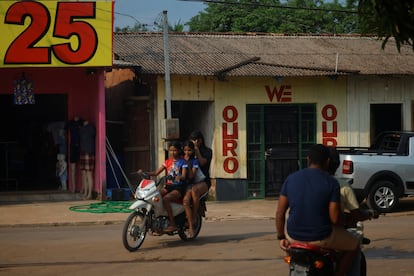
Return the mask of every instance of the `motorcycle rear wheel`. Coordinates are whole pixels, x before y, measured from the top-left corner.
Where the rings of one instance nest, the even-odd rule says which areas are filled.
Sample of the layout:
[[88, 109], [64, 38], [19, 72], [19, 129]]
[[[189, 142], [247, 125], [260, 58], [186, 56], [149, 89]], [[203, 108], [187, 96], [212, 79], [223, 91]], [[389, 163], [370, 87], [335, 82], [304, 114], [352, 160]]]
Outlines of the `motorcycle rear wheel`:
[[142, 244], [145, 239], [147, 231], [146, 221], [145, 219], [145, 215], [137, 211], [133, 211], [127, 219], [124, 225], [122, 235], [123, 244], [126, 249], [131, 252], [137, 251]]
[[192, 240], [194, 240], [199, 234], [201, 229], [202, 223], [202, 218], [200, 214], [198, 213], [197, 212], [195, 223], [194, 221], [193, 230], [194, 234], [192, 238], [189, 237], [189, 234], [188, 227], [184, 227], [180, 229], [179, 229], [178, 233], [180, 237], [183, 241]]

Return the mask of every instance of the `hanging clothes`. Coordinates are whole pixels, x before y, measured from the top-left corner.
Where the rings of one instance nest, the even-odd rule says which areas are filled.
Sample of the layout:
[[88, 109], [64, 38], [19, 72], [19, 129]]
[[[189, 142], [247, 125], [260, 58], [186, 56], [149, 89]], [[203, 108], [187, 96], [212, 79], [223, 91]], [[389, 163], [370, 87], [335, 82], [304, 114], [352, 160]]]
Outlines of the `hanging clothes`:
[[35, 99], [33, 90], [33, 83], [30, 81], [26, 79], [24, 75], [21, 76], [23, 77], [19, 80], [15, 80], [14, 85], [14, 104], [19, 105], [31, 104], [35, 104]]

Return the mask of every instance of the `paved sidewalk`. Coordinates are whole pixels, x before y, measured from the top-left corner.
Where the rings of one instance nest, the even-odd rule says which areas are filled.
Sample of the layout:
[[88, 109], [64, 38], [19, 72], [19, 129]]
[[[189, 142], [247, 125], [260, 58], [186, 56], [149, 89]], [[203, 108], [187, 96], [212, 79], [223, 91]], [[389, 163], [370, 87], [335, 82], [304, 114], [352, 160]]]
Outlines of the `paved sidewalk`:
[[[70, 207], [86, 205], [93, 203], [100, 203], [100, 201], [83, 201], [40, 202], [0, 205], [0, 227], [35, 226], [54, 226], [77, 225], [100, 224], [112, 224], [124, 222], [129, 213], [100, 213], [78, 212], [70, 210]], [[207, 207], [206, 220], [258, 219], [274, 219], [277, 206], [277, 200], [246, 200], [242, 201], [207, 201]]]
[[[102, 203], [101, 201], [93, 200], [87, 201], [83, 200], [75, 201], [35, 202], [14, 204], [0, 204], [0, 227], [35, 226], [54, 226], [77, 225], [100, 224], [110, 224], [123, 223], [127, 217], [129, 213], [101, 213], [79, 212], [70, 210], [70, 207], [88, 206], [93, 203]], [[275, 199], [259, 199], [255, 200], [231, 201], [207, 201], [206, 221], [221, 220], [261, 219], [267, 219], [274, 220], [278, 201]], [[401, 200], [400, 208], [395, 213], [385, 214], [388, 216], [399, 216], [414, 215], [414, 197], [406, 198]]]

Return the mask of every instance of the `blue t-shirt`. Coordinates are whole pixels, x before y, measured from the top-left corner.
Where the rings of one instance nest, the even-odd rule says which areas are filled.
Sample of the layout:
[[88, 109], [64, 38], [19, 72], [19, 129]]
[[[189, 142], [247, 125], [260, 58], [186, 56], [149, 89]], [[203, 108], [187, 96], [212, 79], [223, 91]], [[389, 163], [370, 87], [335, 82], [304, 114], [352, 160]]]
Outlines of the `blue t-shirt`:
[[181, 180], [177, 182], [175, 179], [176, 176], [182, 175], [182, 169], [184, 168], [188, 168], [188, 166], [187, 161], [182, 158], [175, 160], [171, 158], [166, 160], [163, 164], [163, 168], [164, 166], [166, 170], [166, 174], [173, 177], [173, 179], [171, 180], [167, 180], [166, 184], [169, 185], [177, 186], [181, 185], [185, 185], [187, 183], [183, 180]]
[[207, 162], [204, 166], [200, 166], [200, 168], [203, 173], [205, 177], [205, 179], [210, 179], [210, 172], [209, 174], [211, 159], [212, 161], [212, 150], [209, 148], [205, 146], [203, 146], [199, 148], [199, 149], [202, 156], [204, 158], [208, 161]]
[[[194, 157], [193, 157], [189, 159], [189, 164], [188, 169], [191, 170], [194, 168], [195, 168], [197, 172], [200, 168], [198, 159]], [[192, 178], [191, 181], [193, 180]]]
[[290, 209], [287, 224], [287, 231], [290, 237], [299, 241], [313, 241], [325, 239], [330, 235], [332, 228], [329, 213], [329, 206], [330, 202], [340, 202], [340, 188], [336, 179], [324, 171], [312, 168], [307, 168], [296, 172], [288, 176], [283, 185], [280, 194], [286, 196], [288, 199]]

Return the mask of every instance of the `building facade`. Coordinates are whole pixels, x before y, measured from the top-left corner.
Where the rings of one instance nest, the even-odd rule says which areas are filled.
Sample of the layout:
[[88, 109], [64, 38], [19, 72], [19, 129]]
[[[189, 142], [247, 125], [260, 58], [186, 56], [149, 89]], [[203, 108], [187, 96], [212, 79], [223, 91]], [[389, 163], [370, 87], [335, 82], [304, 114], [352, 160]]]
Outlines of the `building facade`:
[[[149, 92], [148, 104], [151, 120], [149, 129], [154, 159], [147, 162], [146, 169], [155, 169], [166, 157], [165, 123], [167, 106], [171, 105], [172, 117], [179, 120], [179, 140], [185, 140], [193, 129], [199, 129], [204, 133], [207, 145], [213, 149], [213, 160], [210, 170], [215, 183], [213, 192], [218, 200], [276, 197], [284, 180], [289, 173], [306, 166], [307, 147], [317, 142], [332, 146], [368, 146], [379, 132], [385, 130], [413, 130], [414, 72], [413, 68], [414, 58], [412, 50], [404, 48], [400, 54], [390, 44], [382, 51], [380, 41], [375, 38], [314, 36], [241, 35], [205, 34], [170, 34], [169, 38], [170, 87], [166, 86], [164, 67], [163, 35], [153, 34], [117, 34], [114, 41], [115, 53], [119, 60], [138, 65], [142, 68], [137, 76]], [[168, 88], [171, 95], [167, 97]]]

